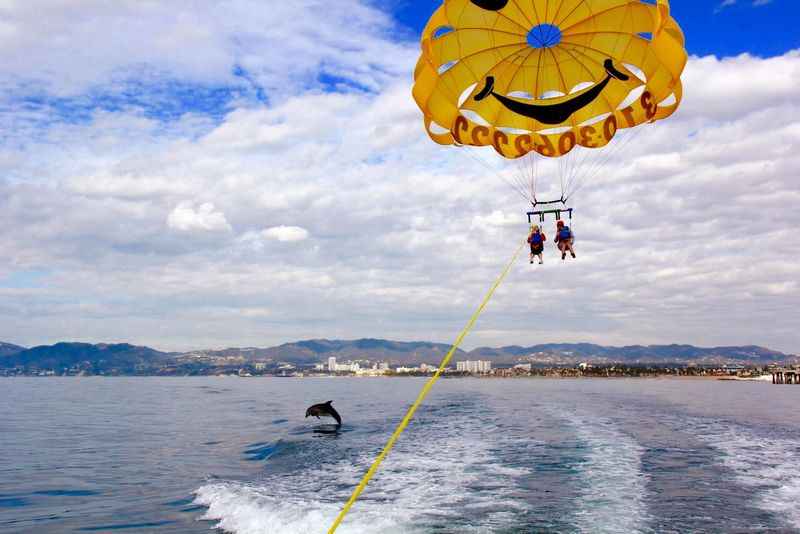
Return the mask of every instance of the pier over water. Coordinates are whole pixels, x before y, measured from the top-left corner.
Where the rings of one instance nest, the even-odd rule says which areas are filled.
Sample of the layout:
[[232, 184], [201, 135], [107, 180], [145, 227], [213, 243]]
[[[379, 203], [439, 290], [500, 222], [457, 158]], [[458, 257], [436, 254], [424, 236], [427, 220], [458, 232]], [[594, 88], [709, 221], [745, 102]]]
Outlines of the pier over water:
[[774, 369], [771, 371], [772, 375], [772, 384], [800, 384], [800, 370], [790, 369]]

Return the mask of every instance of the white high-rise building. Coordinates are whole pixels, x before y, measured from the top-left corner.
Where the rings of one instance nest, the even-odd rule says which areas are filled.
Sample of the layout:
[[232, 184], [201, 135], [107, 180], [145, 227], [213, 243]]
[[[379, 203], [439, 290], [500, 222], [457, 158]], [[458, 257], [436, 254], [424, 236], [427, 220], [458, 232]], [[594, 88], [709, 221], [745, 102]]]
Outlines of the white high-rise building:
[[328, 360], [328, 371], [331, 372], [335, 372], [337, 371], [337, 367], [336, 358], [334, 357], [329, 357]]
[[458, 372], [465, 372], [473, 374], [487, 374], [491, 372], [491, 361], [478, 361], [467, 361], [457, 362], [457, 367], [456, 368]]
[[335, 363], [335, 359], [331, 358], [333, 361], [334, 371], [343, 372], [352, 372], [357, 373], [360, 369], [360, 364], [357, 362], [351, 362], [339, 364]]

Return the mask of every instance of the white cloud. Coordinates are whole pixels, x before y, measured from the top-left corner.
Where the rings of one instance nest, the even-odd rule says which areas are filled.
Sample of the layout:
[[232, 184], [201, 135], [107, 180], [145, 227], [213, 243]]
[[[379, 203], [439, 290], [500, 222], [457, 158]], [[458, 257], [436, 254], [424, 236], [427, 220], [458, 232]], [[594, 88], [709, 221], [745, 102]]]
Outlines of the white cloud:
[[[715, 14], [730, 6], [736, 5], [737, 0], [723, 0], [715, 10]], [[773, 0], [752, 0], [751, 6], [756, 7], [762, 6], [770, 4]]]
[[688, 88], [685, 102], [681, 108], [682, 112], [705, 118], [712, 118], [720, 121], [736, 119], [748, 113], [764, 110], [773, 110], [782, 105], [791, 105], [795, 103], [798, 83], [800, 83], [800, 49], [778, 57], [763, 59], [746, 54], [731, 58], [720, 59], [713, 56], [695, 58], [689, 63], [683, 78], [684, 86]]
[[[128, 340], [164, 348], [269, 344], [297, 338], [370, 336], [450, 341], [526, 232], [528, 203], [460, 148], [435, 146], [426, 136], [409, 90], [414, 50], [386, 40], [387, 19], [374, 10], [341, 0], [365, 16], [350, 33], [342, 10], [316, 9], [314, 1], [272, 6], [233, 0], [224, 14], [215, 7], [191, 10], [180, 1], [172, 13], [160, 3], [86, 1], [84, 11], [54, 1], [51, 32], [41, 40], [2, 37], [34, 25], [31, 3], [8, 3], [12, 30], [0, 29], [0, 71], [4, 80], [38, 79], [49, 92], [85, 98], [88, 90], [130, 75], [136, 64], [187, 82], [231, 84], [231, 65], [247, 62], [259, 86], [271, 89], [269, 106], [233, 101], [231, 112], [218, 121], [196, 116], [165, 124], [132, 105], [111, 111], [92, 110], [83, 121], [30, 122], [27, 108], [9, 108], [9, 120], [36, 126], [10, 130], [15, 137], [0, 141], [0, 277], [0, 340], [32, 344], [63, 339]], [[575, 199], [578, 261], [561, 263], [549, 245], [542, 268], [519, 263], [487, 309], [468, 345], [588, 340], [609, 343], [686, 342], [702, 344], [758, 343], [789, 351], [800, 351], [795, 322], [800, 301], [799, 230], [800, 107], [795, 98], [800, 76], [800, 52], [773, 58], [691, 58], [685, 77], [685, 102], [675, 117], [641, 131], [624, 151], [589, 179]], [[320, 93], [319, 69], [375, 90]], [[47, 272], [26, 287], [5, 287], [3, 280], [25, 270]], [[557, 196], [558, 166], [543, 165], [541, 184]], [[92, 46], [81, 34], [96, 26], [103, 29]], [[270, 19], [284, 9], [304, 14]], [[145, 22], [124, 27], [133, 12]], [[489, 149], [477, 156], [498, 165]], [[22, 50], [31, 60], [25, 66], [16, 59]]]
[[309, 236], [309, 232], [303, 228], [295, 226], [278, 226], [263, 230], [262, 234], [265, 238], [282, 242], [294, 242], [306, 240]]
[[186, 201], [181, 203], [172, 210], [168, 216], [167, 221], [168, 226], [173, 229], [185, 232], [207, 232], [230, 231], [231, 227], [223, 213], [215, 210], [213, 203], [205, 203], [201, 204], [195, 208], [194, 203], [190, 201]]
[[501, 210], [495, 210], [488, 215], [476, 215], [473, 219], [471, 227], [474, 230], [478, 230], [496, 227], [519, 227], [519, 213], [507, 213]]
[[[198, 4], [190, 0], [159, 2], [86, 0], [78, 3], [61, 0], [39, 0], [35, 2], [6, 0], [0, 8], [3, 17], [0, 32], [0, 88], [21, 87], [48, 94], [69, 97], [84, 95], [88, 91], [122, 89], [128, 82], [147, 84], [168, 81], [216, 86], [235, 85], [246, 91], [251, 83], [267, 91], [270, 98], [285, 97], [301, 89], [320, 85], [320, 75], [376, 91], [402, 72], [414, 52], [382, 38], [392, 25], [387, 15], [356, 0], [337, 0], [335, 10], [324, 0], [265, 3], [259, 0], [235, 0]], [[237, 68], [247, 75], [236, 76]]]

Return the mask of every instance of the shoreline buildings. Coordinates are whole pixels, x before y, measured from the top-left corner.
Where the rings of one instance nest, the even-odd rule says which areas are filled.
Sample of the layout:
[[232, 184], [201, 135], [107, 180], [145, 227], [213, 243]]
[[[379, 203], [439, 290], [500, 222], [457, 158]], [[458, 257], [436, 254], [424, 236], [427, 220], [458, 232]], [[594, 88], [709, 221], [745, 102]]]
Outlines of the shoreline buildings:
[[457, 372], [464, 372], [474, 374], [487, 374], [491, 373], [492, 367], [491, 361], [483, 361], [480, 360], [476, 361], [463, 361], [457, 362], [456, 367]]

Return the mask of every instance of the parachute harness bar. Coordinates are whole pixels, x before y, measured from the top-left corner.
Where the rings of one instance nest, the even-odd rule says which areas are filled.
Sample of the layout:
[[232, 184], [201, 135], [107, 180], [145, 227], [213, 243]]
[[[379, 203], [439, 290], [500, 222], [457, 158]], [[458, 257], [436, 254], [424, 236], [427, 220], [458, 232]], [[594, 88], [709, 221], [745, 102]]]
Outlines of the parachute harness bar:
[[474, 312], [448, 352], [442, 360], [435, 374], [428, 380], [384, 447], [360, 482], [328, 531], [328, 534], [334, 534], [353, 505], [366, 487], [394, 446], [396, 442], [408, 425], [419, 407], [425, 399], [446, 368], [455, 352], [470, 331], [498, 288], [507, 276], [526, 244], [526, 239], [519, 247], [487, 293], [478, 307]]
[[561, 198], [556, 200], [550, 201], [539, 201], [534, 194], [532, 204], [535, 209], [539, 205], [545, 205], [562, 204], [566, 205], [567, 200], [564, 196], [564, 191], [562, 187], [562, 194]]
[[[531, 224], [534, 217], [538, 217], [539, 222], [544, 223], [545, 221], [545, 216], [549, 214], [554, 214], [556, 219], [561, 219], [561, 212], [568, 213], [569, 219], [572, 219], [573, 208], [567, 208], [567, 198], [565, 198], [562, 188], [562, 195], [559, 200], [549, 201], [538, 201], [534, 195], [532, 205], [534, 211], [527, 212], [528, 219], [528, 223]], [[542, 205], [555, 205], [560, 204], [564, 206], [563, 208], [559, 208], [543, 210], [536, 210], [537, 206]]]

